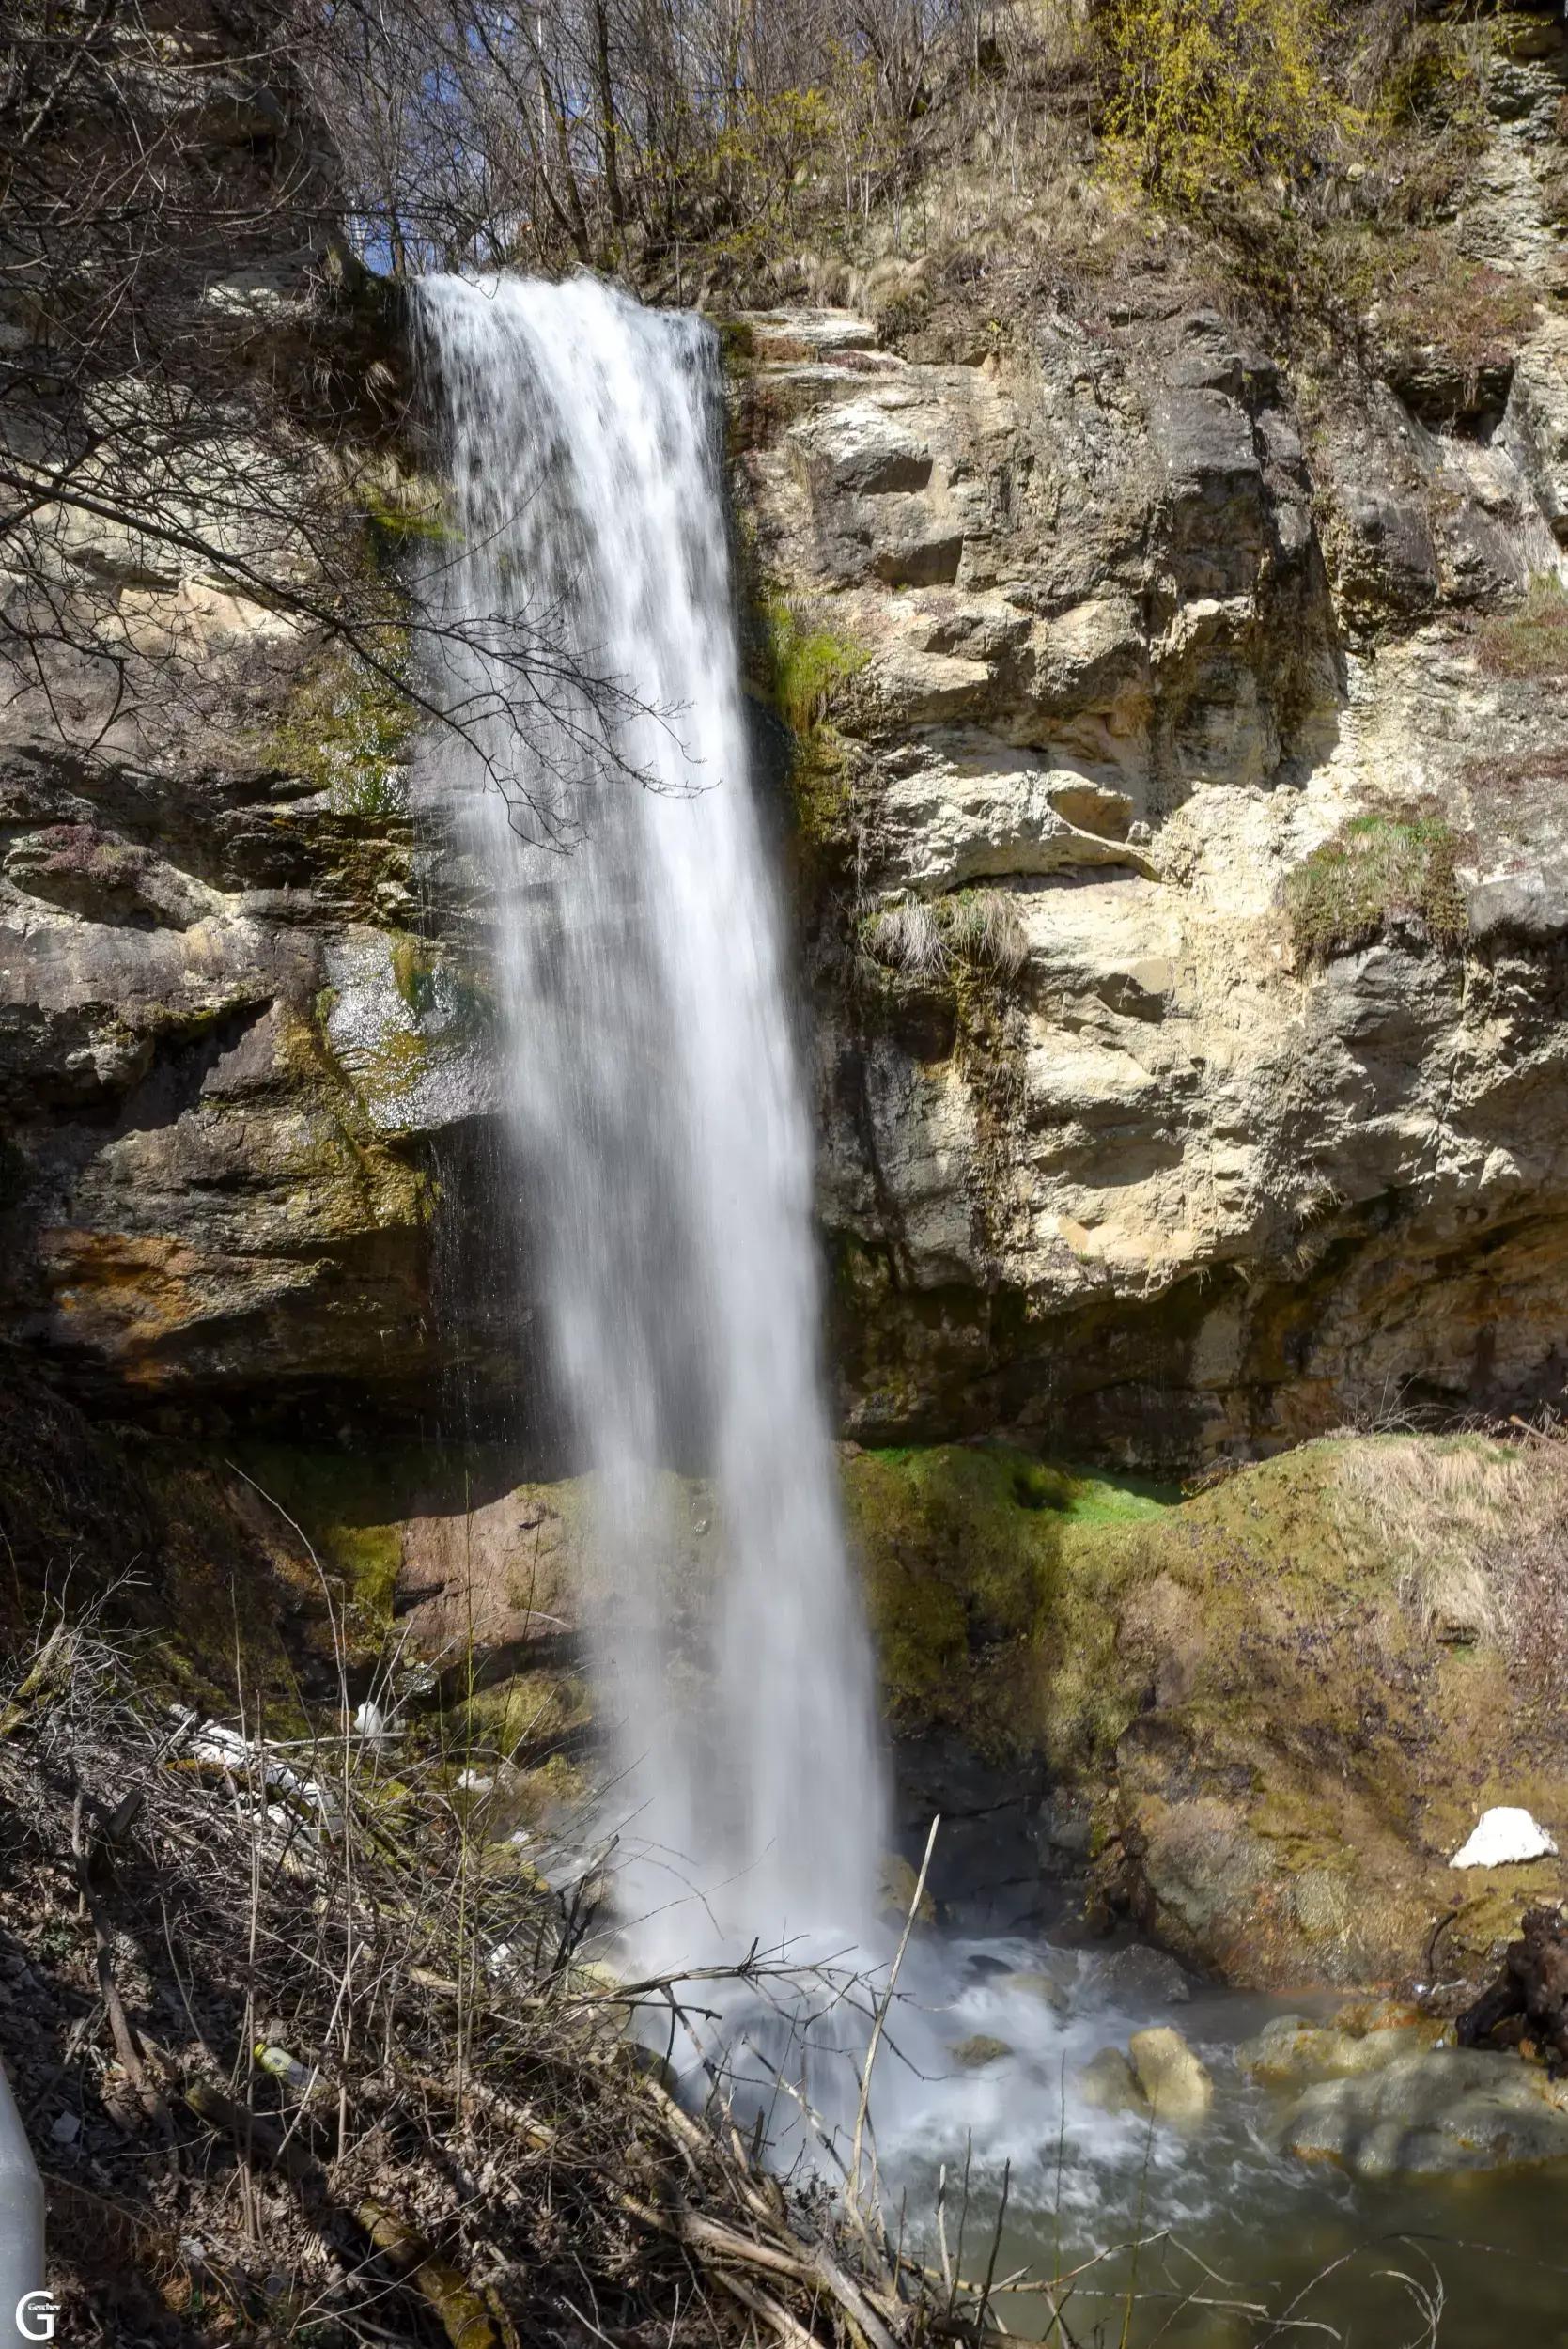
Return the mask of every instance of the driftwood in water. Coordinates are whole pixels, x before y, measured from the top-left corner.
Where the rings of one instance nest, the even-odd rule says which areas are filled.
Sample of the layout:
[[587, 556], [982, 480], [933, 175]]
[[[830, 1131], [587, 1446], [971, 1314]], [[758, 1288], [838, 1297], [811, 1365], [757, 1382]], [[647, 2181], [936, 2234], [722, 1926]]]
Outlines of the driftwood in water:
[[1508, 1946], [1501, 1969], [1493, 1984], [1457, 2019], [1456, 2031], [1461, 2046], [1515, 2043], [1524, 2038], [1533, 2039], [1546, 2050], [1554, 2068], [1568, 2068], [1568, 1921], [1558, 1911], [1538, 1906], [1524, 1913], [1519, 1938]]

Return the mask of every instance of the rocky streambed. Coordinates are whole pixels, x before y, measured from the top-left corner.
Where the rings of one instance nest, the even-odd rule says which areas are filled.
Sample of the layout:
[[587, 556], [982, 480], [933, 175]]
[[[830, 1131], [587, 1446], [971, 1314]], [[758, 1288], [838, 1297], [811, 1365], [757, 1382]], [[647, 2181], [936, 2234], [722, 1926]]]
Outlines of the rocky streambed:
[[1173, 2340], [1219, 2348], [1253, 2340], [1269, 2317], [1379, 2341], [1430, 2337], [1416, 2326], [1440, 2315], [1443, 2342], [1485, 2349], [1506, 2322], [1548, 2326], [1560, 2319], [1565, 2276], [1548, 2222], [1568, 2179], [1568, 2087], [1516, 2056], [1455, 2047], [1452, 2026], [1405, 2000], [1310, 2001], [1311, 2013], [1197, 1983], [1134, 1945], [1111, 1959], [1020, 1944], [960, 1947], [956, 2019], [984, 2026], [952, 2046], [957, 2078], [912, 2092], [902, 2156], [919, 2191], [959, 2196], [968, 2176], [970, 2242], [997, 2239], [998, 2273], [1028, 2269], [1054, 2289], [1030, 2291], [1006, 2318], [1047, 2335], [1054, 2305], [1078, 2339]]

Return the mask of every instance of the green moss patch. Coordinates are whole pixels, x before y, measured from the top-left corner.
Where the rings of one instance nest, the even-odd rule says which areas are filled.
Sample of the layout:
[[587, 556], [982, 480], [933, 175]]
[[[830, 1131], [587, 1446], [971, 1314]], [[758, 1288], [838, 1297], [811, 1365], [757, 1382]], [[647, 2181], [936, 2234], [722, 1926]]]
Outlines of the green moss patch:
[[329, 799], [335, 814], [365, 818], [399, 817], [407, 813], [406, 770], [416, 724], [415, 712], [399, 680], [409, 657], [406, 639], [396, 637], [383, 675], [340, 646], [332, 647], [312, 665], [295, 690], [272, 744], [272, 754]]
[[889, 1716], [895, 1729], [955, 1728], [980, 1750], [1002, 1755], [1039, 1747], [1060, 1766], [1109, 1750], [1130, 1710], [1132, 1697], [1113, 1661], [1117, 1590], [1138, 1559], [1117, 1543], [1117, 1532], [1159, 1519], [1168, 1507], [1154, 1492], [1001, 1447], [949, 1446], [864, 1453], [849, 1460], [844, 1479], [852, 1536], [862, 1563]]
[[413, 1516], [461, 1511], [472, 1493], [501, 1489], [516, 1480], [500, 1455], [487, 1449], [386, 1447], [365, 1452], [296, 1444], [248, 1442], [230, 1449], [229, 1455], [274, 1505], [296, 1523], [329, 1575], [340, 1579], [349, 1596], [372, 1625], [389, 1621], [403, 1557], [401, 1526]]
[[842, 745], [830, 715], [846, 684], [865, 665], [869, 653], [825, 624], [819, 610], [774, 595], [756, 607], [750, 648], [753, 689], [788, 728], [792, 742], [790, 779], [798, 833], [810, 853], [829, 851], [844, 833], [848, 805]]
[[1087, 1800], [1093, 1824], [1094, 1901], [1108, 1920], [1128, 1914], [1188, 1958], [1241, 1983], [1372, 1983], [1420, 1968], [1435, 1928], [1446, 1935], [1445, 1966], [1480, 1965], [1526, 1901], [1568, 1890], [1563, 1863], [1545, 1862], [1498, 1895], [1451, 1875], [1446, 1859], [1490, 1803], [1521, 1801], [1548, 1822], [1568, 1817], [1568, 1710], [1551, 1683], [1521, 1679], [1502, 1641], [1454, 1646], [1411, 1586], [1409, 1546], [1378, 1505], [1380, 1449], [1429, 1457], [1435, 1489], [1501, 1460], [1536, 1476], [1536, 1451], [1500, 1448], [1478, 1438], [1326, 1439], [1250, 1467], [1178, 1502], [1154, 1487], [1100, 1479], [999, 1448], [868, 1453], [850, 1459], [845, 1479], [895, 1735], [944, 1729], [1004, 1766], [1044, 1763], [1057, 1793]]
[[1326, 961], [1376, 942], [1396, 921], [1418, 926], [1431, 944], [1446, 950], [1460, 945], [1467, 932], [1467, 920], [1455, 872], [1459, 842], [1453, 831], [1439, 819], [1367, 814], [1354, 818], [1341, 835], [1316, 848], [1286, 879], [1283, 899], [1296, 953], [1304, 960]]

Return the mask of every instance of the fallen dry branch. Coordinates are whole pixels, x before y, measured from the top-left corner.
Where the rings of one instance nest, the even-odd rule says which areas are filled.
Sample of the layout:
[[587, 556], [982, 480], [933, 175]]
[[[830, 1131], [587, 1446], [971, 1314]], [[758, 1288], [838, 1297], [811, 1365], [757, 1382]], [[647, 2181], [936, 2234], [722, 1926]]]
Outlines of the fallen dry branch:
[[517, 2331], [509, 2320], [454, 2266], [439, 2258], [428, 2244], [394, 2213], [372, 2201], [365, 2201], [355, 2214], [375, 2247], [403, 2281], [417, 2291], [436, 2313], [454, 2349], [519, 2349]]

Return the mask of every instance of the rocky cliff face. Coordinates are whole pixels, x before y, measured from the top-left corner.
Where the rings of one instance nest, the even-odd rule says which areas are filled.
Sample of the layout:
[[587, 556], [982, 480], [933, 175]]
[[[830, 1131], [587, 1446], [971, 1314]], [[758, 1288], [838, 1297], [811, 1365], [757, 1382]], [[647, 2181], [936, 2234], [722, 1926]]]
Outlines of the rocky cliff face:
[[[846, 310], [757, 317], [736, 335], [736, 439], [751, 571], [770, 614], [773, 688], [806, 737], [797, 769], [823, 1147], [848, 1426], [863, 1436], [1004, 1428], [1076, 1449], [1169, 1460], [1273, 1444], [1391, 1406], [1511, 1407], [1560, 1392], [1568, 1148], [1561, 710], [1568, 633], [1554, 586], [1568, 547], [1568, 353], [1558, 132], [1568, 55], [1560, 27], [1537, 20], [1493, 71], [1493, 143], [1460, 227], [1470, 252], [1509, 277], [1515, 324], [1484, 363], [1464, 369], [1406, 335], [1363, 372], [1280, 364], [1153, 252], [1067, 310], [1002, 322], [958, 366], [907, 360]], [[405, 813], [407, 747], [365, 692], [266, 607], [219, 593], [198, 555], [152, 569], [122, 532], [79, 530], [79, 574], [109, 587], [129, 644], [180, 636], [186, 686], [62, 740], [41, 696], [11, 705], [0, 763], [5, 1299], [14, 1326], [103, 1399], [416, 1413], [455, 1351], [504, 1358], [492, 1304], [432, 1313], [444, 1232], [470, 1214], [489, 1102], [482, 970], [468, 953], [468, 906]], [[254, 366], [297, 332], [309, 256], [201, 298], [247, 304]], [[779, 677], [793, 649], [815, 667], [802, 692]]]
[[11, 269], [1, 331], [8, 458], [62, 471], [60, 503], [37, 509], [31, 537], [8, 504], [4, 708], [0, 722], [0, 1281], [8, 1330], [63, 1365], [88, 1397], [123, 1408], [331, 1408], [343, 1414], [426, 1409], [443, 1355], [428, 1303], [440, 1239], [432, 1139], [463, 1127], [475, 1107], [441, 1039], [474, 1005], [441, 989], [415, 938], [421, 898], [405, 792], [410, 727], [387, 685], [324, 626], [351, 577], [369, 609], [399, 522], [376, 433], [398, 354], [311, 207], [310, 165], [287, 87], [261, 87], [234, 23], [195, 0], [149, 34], [132, 24], [113, 35], [116, 101], [98, 147], [91, 110], [76, 130], [87, 165], [125, 121], [178, 125], [166, 219], [147, 188], [148, 237], [171, 240], [153, 287], [137, 286], [163, 358], [154, 370], [101, 335], [79, 418], [51, 400], [58, 322]]
[[1558, 33], [1501, 76], [1492, 166], [1465, 229], [1477, 252], [1506, 257], [1531, 297], [1510, 361], [1460, 382], [1431, 350], [1385, 355], [1388, 374], [1287, 377], [1256, 341], [1163, 272], [1139, 275], [961, 366], [908, 364], [842, 313], [754, 319], [740, 418], [760, 565], [841, 648], [825, 784], [806, 807], [828, 846], [815, 941], [828, 1221], [837, 1246], [851, 1426], [879, 1436], [1000, 1426], [1146, 1459], [1271, 1445], [1398, 1406], [1510, 1408], [1560, 1391], [1565, 1207], [1561, 695], [1568, 679], [1568, 436], [1563, 246], [1541, 184], [1568, 53]]

